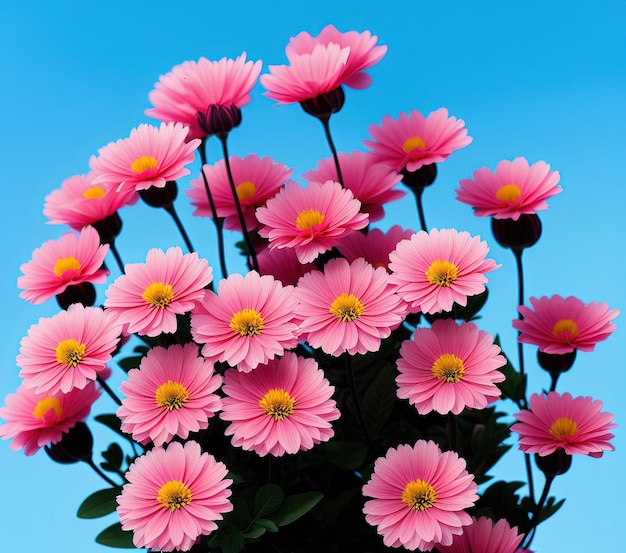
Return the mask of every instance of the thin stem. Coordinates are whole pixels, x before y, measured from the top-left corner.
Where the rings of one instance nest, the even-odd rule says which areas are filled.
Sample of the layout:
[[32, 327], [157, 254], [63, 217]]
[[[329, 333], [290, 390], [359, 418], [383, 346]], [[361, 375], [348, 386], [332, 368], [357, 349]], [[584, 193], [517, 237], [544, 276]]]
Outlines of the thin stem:
[[176, 211], [173, 203], [170, 204], [164, 207], [164, 210], [171, 215], [184, 241], [187, 248], [190, 253], [195, 251], [195, 250], [183, 225]]
[[[518, 306], [524, 305], [524, 283], [523, 272], [522, 255], [523, 249], [513, 251], [516, 260], [518, 283]], [[518, 331], [518, 346], [519, 368], [520, 375], [524, 375], [524, 365], [523, 344], [519, 340], [520, 331]], [[522, 316], [520, 312], [517, 317], [521, 320]]]
[[330, 116], [323, 118], [319, 118], [324, 128], [326, 138], [332, 153], [337, 173], [338, 178], [338, 182], [343, 186], [344, 182], [340, 166], [336, 149], [331, 135], [330, 128], [329, 124]]
[[123, 275], [125, 271], [124, 268], [124, 264], [117, 248], [113, 239], [109, 244], [111, 253], [112, 253], [120, 270], [120, 271]]
[[423, 202], [422, 200], [424, 188], [423, 187], [419, 189], [419, 191], [415, 190], [414, 193], [416, 198], [416, 202], [421, 229], [426, 232], [428, 232], [428, 228], [426, 224], [425, 216], [423, 206]]
[[121, 407], [122, 403], [118, 396], [115, 393], [104, 380], [99, 375], [95, 378], [100, 385], [115, 402], [116, 403]]
[[351, 358], [351, 356], [345, 351], [344, 356], [346, 371], [348, 381], [350, 390], [352, 396], [359, 425], [362, 433], [367, 443], [371, 442], [370, 441], [363, 415], [360, 399], [358, 395]]
[[90, 459], [84, 461], [97, 473], [97, 474], [109, 484], [113, 487], [119, 487], [120, 485], [111, 479], [95, 465], [92, 458], [88, 458]]
[[551, 380], [551, 384], [549, 392], [550, 391], [556, 391], [557, 384], [559, 377], [561, 373], [559, 372], [550, 372]]
[[528, 549], [530, 546], [534, 538], [537, 525], [536, 520], [540, 512], [544, 505], [549, 493], [551, 485], [554, 480], [555, 476], [547, 476], [541, 496], [533, 511], [531, 522], [531, 529], [527, 537], [525, 543], [521, 546], [523, 550], [524, 549]]
[[534, 481], [533, 475], [531, 459], [529, 453], [524, 453], [526, 470], [528, 482], [529, 494], [530, 499], [534, 504], [535, 500]]

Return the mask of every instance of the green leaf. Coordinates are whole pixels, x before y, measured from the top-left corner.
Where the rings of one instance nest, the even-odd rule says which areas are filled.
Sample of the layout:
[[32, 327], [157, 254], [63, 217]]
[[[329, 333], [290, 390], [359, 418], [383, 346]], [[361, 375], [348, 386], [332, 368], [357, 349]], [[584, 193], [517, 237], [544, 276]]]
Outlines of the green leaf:
[[344, 442], [333, 440], [326, 443], [325, 448], [326, 455], [329, 461], [342, 469], [351, 470], [359, 468], [364, 461], [367, 453], [367, 445], [361, 442]]
[[77, 513], [78, 518], [87, 519], [92, 519], [101, 517], [109, 514], [115, 511], [117, 506], [116, 498], [121, 492], [121, 487], [115, 487], [101, 490], [92, 494], [85, 499], [80, 506]]
[[282, 505], [284, 498], [284, 493], [281, 487], [273, 484], [269, 484], [259, 489], [255, 497], [255, 518], [260, 518], [267, 514], [270, 514], [274, 512]]
[[265, 534], [266, 530], [264, 527], [260, 526], [253, 526], [252, 529], [244, 533], [243, 532], [243, 537], [249, 539], [256, 539]]
[[124, 371], [128, 373], [132, 369], [138, 368], [144, 356], [132, 356], [128, 357], [118, 360], [118, 364]]
[[317, 492], [307, 492], [287, 497], [279, 509], [271, 517], [278, 527], [284, 526], [293, 522], [301, 517], [317, 505], [324, 495]]
[[106, 461], [99, 464], [105, 470], [111, 472], [116, 472], [121, 469], [121, 466], [124, 459], [124, 455], [121, 447], [116, 443], [111, 443], [108, 447], [106, 451], [102, 452], [102, 456]]
[[223, 553], [238, 553], [244, 549], [244, 536], [242, 532], [236, 532], [236, 533], [225, 536], [221, 542], [220, 546], [221, 545]]
[[267, 519], [258, 519], [254, 522], [254, 526], [259, 526], [271, 532], [278, 532], [278, 528], [275, 522], [271, 520]]
[[132, 540], [133, 536], [132, 532], [122, 530], [121, 523], [118, 522], [110, 526], [101, 532], [95, 539], [96, 542], [102, 545], [117, 548], [132, 549], [136, 549], [136, 548]]
[[555, 503], [555, 497], [550, 497], [547, 502], [547, 503], [541, 510], [536, 520], [537, 525], [538, 524], [547, 519], [557, 512], [565, 502], [565, 499], [561, 499], [561, 500]]
[[95, 420], [108, 427], [115, 432], [126, 438], [127, 438], [127, 435], [121, 431], [121, 421], [116, 415], [112, 414], [103, 414], [95, 416]]
[[365, 393], [362, 406], [365, 422], [368, 428], [371, 432], [369, 437], [376, 437], [378, 433], [388, 421], [396, 401], [396, 387], [394, 375], [394, 371], [389, 364], [384, 364], [380, 369], [378, 373]]
[[[509, 359], [503, 351], [500, 352], [506, 360], [506, 365], [499, 369], [505, 376], [505, 380], [497, 385], [502, 392], [503, 399], [504, 398], [512, 399], [515, 403], [519, 405], [521, 401], [525, 398], [527, 383], [526, 375], [522, 375], [517, 371], [514, 368]], [[494, 343], [500, 347], [500, 340], [498, 335], [495, 335]]]

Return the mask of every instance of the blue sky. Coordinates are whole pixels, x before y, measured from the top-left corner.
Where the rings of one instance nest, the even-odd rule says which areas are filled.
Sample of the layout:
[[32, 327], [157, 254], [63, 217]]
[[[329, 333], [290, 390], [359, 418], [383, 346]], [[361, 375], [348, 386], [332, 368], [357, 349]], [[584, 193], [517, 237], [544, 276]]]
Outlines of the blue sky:
[[[131, 128], [149, 120], [142, 112], [149, 106], [147, 96], [158, 76], [186, 59], [234, 57], [244, 51], [268, 65], [285, 63], [284, 47], [289, 37], [304, 29], [314, 34], [330, 22], [343, 31], [370, 29], [390, 51], [371, 72], [375, 83], [365, 91], [348, 90], [346, 106], [331, 122], [338, 149], [348, 151], [359, 148], [370, 124], [415, 108], [427, 113], [442, 106], [465, 122], [474, 141], [443, 164], [436, 184], [425, 193], [425, 208], [429, 226], [465, 229], [490, 241], [493, 257], [504, 266], [489, 276], [492, 298], [480, 326], [501, 336], [505, 350], [514, 358], [515, 335], [509, 323], [515, 315], [516, 289], [513, 257], [492, 241], [488, 220], [473, 218], [470, 208], [453, 200], [457, 183], [483, 165], [494, 168], [498, 161], [524, 155], [531, 163], [543, 159], [560, 172], [563, 192], [550, 201], [551, 209], [543, 214], [544, 234], [539, 244], [525, 254], [527, 295], [575, 295], [587, 302], [597, 299], [622, 310], [616, 333], [592, 353], [580, 353], [573, 369], [563, 377], [558, 389], [601, 399], [619, 424], [614, 442], [617, 450], [600, 459], [576, 458], [571, 471], [556, 481], [552, 492], [568, 500], [554, 519], [541, 526], [533, 545], [541, 553], [560, 551], [619, 550], [626, 492], [624, 438], [626, 371], [624, 205], [626, 97], [626, 6], [622, 1], [568, 2], [566, 11], [559, 2], [363, 1], [354, 9], [335, 1], [319, 0], [313, 4], [241, 2], [232, 7], [206, 2], [0, 2], [0, 160], [3, 200], [0, 204], [0, 272], [5, 314], [0, 323], [2, 333], [0, 399], [19, 385], [15, 360], [21, 339], [37, 318], [58, 312], [54, 300], [35, 307], [18, 298], [19, 266], [30, 259], [32, 250], [67, 230], [46, 224], [42, 212], [44, 197], [70, 176], [88, 171], [88, 160], [103, 144], [127, 136]], [[92, 540], [109, 521], [79, 521], [74, 514], [82, 499], [102, 485], [86, 466], [71, 468], [51, 463], [43, 452], [27, 459], [1, 442], [0, 449], [4, 501], [0, 502], [1, 551], [106, 551]], [[319, 123], [295, 106], [273, 106], [257, 86], [230, 143], [231, 155], [266, 154], [293, 167], [297, 177], [329, 155]], [[125, 262], [142, 262], [149, 247], [166, 247], [180, 242], [174, 227], [164, 213], [139, 205], [126, 213], [119, 247]], [[191, 221], [191, 210], [182, 193], [177, 205], [199, 253], [216, 265], [212, 226], [205, 220]], [[391, 206], [382, 227], [397, 223], [417, 229], [415, 206], [409, 201]], [[534, 363], [534, 350], [526, 348], [532, 390], [550, 384]], [[522, 460], [514, 456], [497, 474], [510, 478], [521, 475]], [[113, 411], [111, 401], [104, 397], [96, 406], [96, 412]], [[209, 149], [209, 157], [219, 158], [216, 142]], [[103, 448], [112, 436], [105, 433], [98, 437]]]

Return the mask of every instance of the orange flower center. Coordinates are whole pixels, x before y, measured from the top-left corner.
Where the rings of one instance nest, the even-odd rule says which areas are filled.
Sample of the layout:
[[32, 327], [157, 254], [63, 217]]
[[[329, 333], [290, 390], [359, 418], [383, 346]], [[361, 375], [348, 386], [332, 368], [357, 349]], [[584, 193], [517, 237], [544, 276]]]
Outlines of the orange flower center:
[[56, 358], [59, 364], [64, 365], [68, 368], [72, 367], [73, 368], [77, 367], [83, 359], [86, 351], [86, 347], [84, 343], [79, 343], [74, 339], [66, 339], [59, 343], [56, 348]]
[[410, 153], [417, 149], [421, 150], [425, 150], [425, 142], [421, 137], [416, 135], [408, 138], [403, 142], [402, 148], [406, 153]]
[[103, 197], [106, 193], [106, 189], [98, 186], [92, 186], [83, 192], [82, 196], [86, 199], [99, 199]]
[[61, 418], [63, 411], [60, 402], [57, 398], [51, 397], [47, 397], [37, 402], [32, 414], [38, 419], [43, 421], [46, 414], [51, 410], [53, 411], [57, 418]]
[[578, 433], [578, 427], [576, 423], [572, 420], [566, 417], [561, 417], [553, 422], [549, 429], [549, 433], [556, 439], [560, 441], [568, 438], [575, 437]]
[[243, 337], [244, 336], [251, 337], [260, 334], [263, 328], [264, 320], [260, 313], [250, 308], [244, 308], [234, 314], [229, 324], [230, 328], [236, 333]]
[[425, 272], [426, 276], [431, 283], [437, 286], [451, 287], [452, 282], [458, 279], [458, 268], [452, 263], [438, 259], [433, 262]]
[[156, 403], [170, 411], [182, 408], [189, 398], [189, 393], [185, 387], [180, 383], [170, 380], [158, 387], [155, 393]]
[[67, 257], [58, 259], [54, 266], [53, 271], [58, 278], [63, 278], [64, 274], [68, 271], [75, 272], [80, 271], [81, 267], [80, 262], [76, 258], [72, 256]]
[[141, 298], [147, 303], [161, 309], [165, 309], [174, 299], [174, 293], [171, 285], [160, 282], [156, 282], [149, 285], [144, 291]]
[[165, 508], [173, 512], [178, 510], [190, 504], [192, 500], [192, 492], [184, 483], [178, 480], [171, 480], [167, 482], [159, 489], [157, 497], [158, 502]]
[[432, 507], [436, 501], [436, 492], [433, 486], [421, 479], [419, 479], [408, 482], [402, 494], [402, 500], [407, 506], [416, 511], [424, 511]]
[[329, 309], [331, 313], [343, 322], [351, 322], [359, 318], [363, 314], [365, 307], [355, 295], [351, 294], [342, 293], [333, 301]]
[[267, 415], [272, 417], [276, 420], [282, 420], [292, 415], [294, 411], [295, 399], [282, 389], [270, 389], [259, 402], [259, 406], [264, 410]]
[[512, 202], [517, 200], [521, 195], [521, 190], [517, 185], [513, 184], [507, 184], [500, 187], [496, 192], [496, 196], [498, 200], [505, 202]]
[[309, 209], [301, 211], [297, 217], [296, 222], [296, 227], [300, 230], [308, 230], [312, 229], [316, 225], [321, 224], [324, 220], [324, 215], [318, 211], [313, 209]]
[[249, 199], [253, 197], [256, 193], [257, 189], [253, 182], [249, 181], [244, 181], [236, 186], [236, 190], [237, 196], [240, 201], [244, 201]]
[[158, 163], [155, 157], [149, 156], [144, 155], [134, 160], [129, 168], [138, 175], [143, 176], [148, 173], [152, 173], [158, 167]]
[[443, 354], [434, 361], [431, 371], [434, 376], [448, 383], [458, 382], [462, 380], [464, 373], [464, 365], [462, 360], [458, 357], [452, 354]]
[[578, 335], [579, 331], [578, 326], [574, 320], [568, 319], [559, 319], [554, 325], [552, 330], [555, 337], [559, 337], [559, 335], [564, 334], [564, 339], [575, 339]]

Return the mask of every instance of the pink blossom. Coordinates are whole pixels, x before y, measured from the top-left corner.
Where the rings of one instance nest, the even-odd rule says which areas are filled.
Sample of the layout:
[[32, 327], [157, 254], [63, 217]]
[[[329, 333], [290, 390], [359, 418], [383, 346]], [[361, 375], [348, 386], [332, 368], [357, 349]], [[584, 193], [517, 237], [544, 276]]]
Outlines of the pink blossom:
[[454, 536], [453, 543], [449, 545], [436, 545], [434, 550], [438, 553], [470, 553], [474, 552], [497, 553], [518, 553], [517, 549], [525, 534], [518, 534], [518, 528], [510, 526], [507, 520], [501, 519], [496, 522], [486, 517], [472, 518], [472, 523], [465, 527], [462, 534]]
[[397, 246], [400, 241], [406, 239], [410, 239], [415, 231], [409, 229], [403, 230], [399, 225], [395, 225], [385, 232], [379, 229], [372, 229], [366, 234], [356, 231], [350, 233], [340, 240], [337, 248], [349, 261], [353, 261], [361, 256], [374, 267], [383, 267], [387, 270], [389, 263], [389, 255]]
[[312, 270], [316, 269], [315, 263], [300, 263], [293, 248], [278, 248], [270, 249], [266, 247], [256, 254], [259, 267], [259, 271], [261, 275], [271, 275], [277, 280], [281, 281], [282, 285], [295, 285], [300, 277]]

